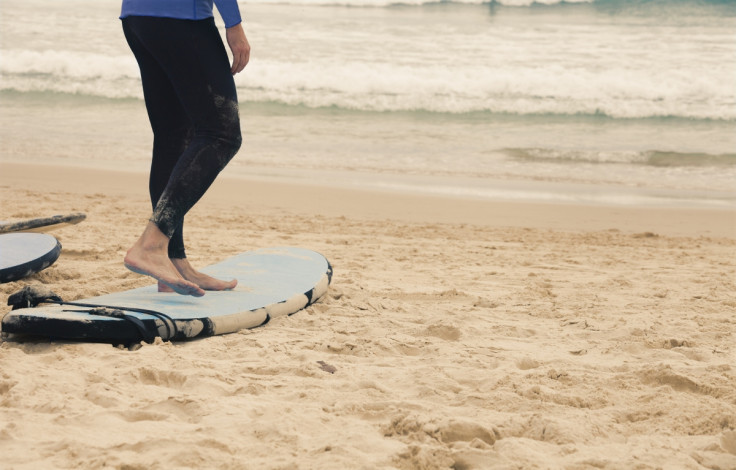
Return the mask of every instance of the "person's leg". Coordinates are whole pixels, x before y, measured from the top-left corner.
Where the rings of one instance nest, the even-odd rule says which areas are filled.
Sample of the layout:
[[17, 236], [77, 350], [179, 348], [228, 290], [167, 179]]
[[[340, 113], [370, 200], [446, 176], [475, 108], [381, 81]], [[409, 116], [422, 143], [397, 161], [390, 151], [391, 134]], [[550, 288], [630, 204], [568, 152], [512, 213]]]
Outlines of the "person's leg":
[[[183, 226], [183, 215], [193, 206], [240, 147], [241, 139], [236, 88], [230, 71], [228, 57], [213, 20], [189, 21], [158, 19], [151, 21], [144, 19], [147, 23], [159, 23], [160, 27], [152, 28], [148, 27], [141, 33], [150, 49], [167, 72], [179, 99], [192, 124], [189, 145], [179, 158], [155, 208], [152, 220], [159, 227], [168, 225], [170, 218], [179, 221], [172, 235], [169, 253], [173, 263], [182, 276], [205, 290], [220, 290], [234, 288], [238, 281], [222, 281], [196, 271], [185, 257], [182, 239], [180, 252], [173, 251], [172, 247], [178, 245]], [[179, 41], [172, 41], [168, 33], [179, 39], [186, 38]], [[160, 284], [160, 290], [165, 291], [166, 287]], [[182, 212], [171, 214], [174, 209]]]
[[183, 108], [192, 123], [193, 131], [191, 142], [179, 158], [155, 209], [151, 220], [166, 234], [171, 237], [187, 212], [203, 195], [220, 172], [239, 149], [241, 140], [236, 89], [229, 67], [229, 60], [213, 19], [194, 21], [144, 17], [129, 17], [130, 25], [141, 41], [167, 74]]
[[[181, 105], [171, 84], [166, 76], [161, 79], [144, 81], [144, 95], [154, 136], [152, 160], [149, 181], [149, 190], [153, 209], [154, 211], [170, 179], [174, 168], [191, 141], [194, 131], [192, 124]], [[183, 236], [183, 219], [173, 233], [168, 246], [168, 256], [179, 273], [187, 280], [196, 284], [204, 290], [222, 290], [234, 288], [237, 282], [220, 280], [202, 275], [194, 270], [187, 260]], [[160, 280], [157, 287], [160, 292], [169, 292], [173, 290]]]
[[[193, 133], [193, 129], [185, 112], [182, 108], [180, 111], [169, 113], [170, 117], [158, 116], [155, 120], [152, 116], [150, 120], [153, 129], [154, 139], [149, 181], [149, 190], [153, 209], [154, 211], [170, 179], [177, 162], [190, 143]], [[186, 258], [183, 236], [183, 219], [177, 227], [170, 240], [168, 252], [170, 258]], [[147, 109], [157, 109], [156, 114], [165, 114], [160, 111], [167, 108], [161, 105], [162, 101], [173, 102], [166, 98], [166, 93], [146, 93], [145, 95], [153, 95], [153, 99], [146, 98], [147, 103], [151, 101], [156, 101], [157, 105], [147, 105]], [[175, 104], [170, 105], [169, 109], [175, 109], [180, 106], [172, 88], [169, 92], [174, 94]]]
[[[226, 51], [212, 19], [197, 21], [144, 17], [130, 17], [123, 20], [127, 36], [135, 36], [132, 42], [143, 46], [146, 58], [155, 61], [157, 73], [162, 71], [168, 81], [162, 91], [164, 80], [154, 80], [147, 95], [156, 95], [146, 102], [155, 134], [158, 127], [165, 139], [170, 139], [187, 119], [191, 124], [190, 141], [171, 169], [169, 158], [156, 159], [152, 167], [152, 200], [156, 199], [162, 179], [153, 175], [156, 162], [165, 162], [161, 175], [170, 170], [170, 175], [155, 205], [151, 222], [166, 236], [170, 238], [169, 255], [181, 275], [204, 289], [219, 290], [235, 287], [236, 281], [225, 282], [203, 275], [192, 268], [185, 256], [182, 234], [184, 216], [206, 191], [219, 173], [237, 151], [241, 142], [237, 97]], [[142, 238], [128, 254], [126, 260], [133, 270], [146, 273], [145, 259], [135, 254], [146, 244]], [[175, 155], [171, 150], [172, 141], [162, 142], [163, 154]], [[179, 105], [170, 104], [175, 98]], [[167, 290], [160, 282], [160, 290]]]
[[[170, 179], [175, 166], [191, 141], [194, 132], [192, 124], [185, 111], [181, 105], [172, 85], [163, 71], [155, 64], [147, 74], [160, 76], [148, 77], [143, 81], [144, 95], [154, 138], [149, 181], [149, 191], [153, 209], [154, 211]], [[168, 250], [170, 258], [186, 258], [183, 237], [183, 219], [177, 227], [170, 240]]]
[[[152, 202], [155, 206], [185, 145], [184, 140], [190, 135], [188, 119], [180, 105], [177, 97], [165, 72], [132, 31], [124, 19], [123, 28], [127, 40], [139, 64], [148, 114], [154, 134], [154, 148], [149, 186]], [[176, 244], [170, 243], [170, 236], [164, 234], [150, 221], [136, 245], [137, 250], [131, 249], [126, 256], [125, 263], [128, 268], [136, 272], [154, 277], [159, 281], [159, 286], [166, 285], [176, 292], [193, 295], [205, 294], [197, 285], [183, 278], [169, 258], [170, 249], [174, 248], [174, 253], [183, 252], [183, 241], [178, 249]], [[164, 110], [173, 110], [169, 117]]]

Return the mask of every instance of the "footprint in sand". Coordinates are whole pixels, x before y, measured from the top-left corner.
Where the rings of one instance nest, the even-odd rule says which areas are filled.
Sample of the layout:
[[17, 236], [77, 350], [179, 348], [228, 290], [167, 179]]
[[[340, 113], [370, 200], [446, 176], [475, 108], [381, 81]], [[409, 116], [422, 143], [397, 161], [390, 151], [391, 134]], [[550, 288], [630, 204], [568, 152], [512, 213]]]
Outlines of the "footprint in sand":
[[469, 421], [452, 420], [445, 424], [440, 426], [439, 434], [443, 442], [448, 443], [461, 441], [466, 442], [471, 442], [477, 439], [484, 442], [489, 445], [493, 445], [499, 437], [496, 430], [492, 431], [477, 423]]
[[437, 337], [449, 341], [456, 341], [460, 339], [461, 335], [461, 330], [455, 326], [449, 325], [436, 324], [428, 326], [424, 331], [424, 334], [428, 336]]
[[721, 445], [723, 449], [732, 454], [736, 455], [736, 431], [727, 431], [722, 434], [721, 440]]
[[87, 390], [84, 396], [87, 400], [96, 405], [106, 408], [113, 408], [121, 404], [121, 400], [119, 394], [112, 388], [104, 384], [97, 383], [97, 384], [88, 385]]
[[515, 362], [517, 366], [521, 370], [527, 370], [534, 369], [540, 367], [541, 363], [535, 359], [529, 358], [523, 358]]
[[187, 380], [187, 376], [178, 372], [174, 371], [157, 370], [152, 368], [141, 368], [139, 371], [139, 378], [142, 383], [150, 385], [156, 385], [174, 388], [179, 388], [183, 386]]
[[174, 397], [169, 397], [168, 399], [151, 404], [139, 409], [126, 410], [119, 413], [122, 418], [129, 422], [146, 421], [180, 421], [190, 423], [199, 423], [205, 413], [202, 406], [194, 400]]

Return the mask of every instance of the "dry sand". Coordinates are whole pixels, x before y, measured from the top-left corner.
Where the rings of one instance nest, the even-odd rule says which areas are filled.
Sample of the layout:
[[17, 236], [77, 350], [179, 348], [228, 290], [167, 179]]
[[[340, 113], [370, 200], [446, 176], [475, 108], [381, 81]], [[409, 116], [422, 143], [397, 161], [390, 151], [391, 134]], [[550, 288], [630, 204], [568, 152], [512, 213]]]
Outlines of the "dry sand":
[[[733, 211], [534, 205], [417, 197], [222, 178], [187, 219], [186, 234], [191, 261], [200, 267], [252, 248], [280, 245], [302, 246], [324, 253], [334, 265], [333, 286], [325, 299], [304, 311], [254, 330], [189, 342], [146, 344], [135, 352], [106, 345], [8, 340], [0, 341], [0, 468], [96, 468], [141, 469], [198, 468], [308, 469], [635, 468], [736, 469], [736, 225]], [[142, 229], [149, 212], [145, 175], [3, 164], [0, 168], [1, 219], [9, 220], [81, 211], [89, 216], [83, 223], [53, 232], [63, 244], [63, 254], [52, 267], [23, 281], [0, 285], [3, 299], [26, 284], [41, 283], [70, 300], [147, 285], [151, 281], [122, 268], [122, 255]]]

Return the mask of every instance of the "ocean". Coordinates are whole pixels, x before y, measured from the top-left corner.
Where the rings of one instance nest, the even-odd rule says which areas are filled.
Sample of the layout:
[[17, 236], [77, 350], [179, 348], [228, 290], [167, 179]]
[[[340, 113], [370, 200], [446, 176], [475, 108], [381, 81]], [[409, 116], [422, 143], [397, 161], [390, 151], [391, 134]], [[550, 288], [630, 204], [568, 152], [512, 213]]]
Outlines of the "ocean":
[[[370, 0], [254, 0], [239, 3], [252, 50], [251, 64], [236, 77], [245, 143], [226, 171], [228, 175], [471, 198], [566, 203], [736, 208], [736, 0], [624, 0], [449, 2]], [[120, 29], [118, 0], [2, 0], [0, 10], [0, 160], [148, 171], [151, 141], [136, 64]]]

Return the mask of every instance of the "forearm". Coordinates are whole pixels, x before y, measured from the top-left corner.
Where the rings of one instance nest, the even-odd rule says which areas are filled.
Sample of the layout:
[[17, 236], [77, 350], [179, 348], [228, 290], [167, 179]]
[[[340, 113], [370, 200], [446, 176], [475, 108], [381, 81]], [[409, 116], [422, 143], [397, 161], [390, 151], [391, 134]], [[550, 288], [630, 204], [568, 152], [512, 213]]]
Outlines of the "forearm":
[[233, 75], [242, 71], [249, 61], [250, 51], [250, 46], [247, 39], [241, 22], [226, 29], [226, 38], [233, 56], [233, 63], [231, 68], [231, 72]]

